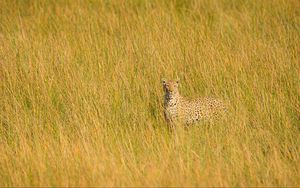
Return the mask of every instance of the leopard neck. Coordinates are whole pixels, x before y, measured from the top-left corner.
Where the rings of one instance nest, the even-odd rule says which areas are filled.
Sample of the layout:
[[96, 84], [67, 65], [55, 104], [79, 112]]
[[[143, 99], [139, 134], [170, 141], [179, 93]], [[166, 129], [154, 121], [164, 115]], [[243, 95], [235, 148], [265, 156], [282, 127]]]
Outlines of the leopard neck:
[[178, 105], [180, 100], [181, 100], [182, 97], [180, 96], [179, 92], [175, 94], [167, 94], [166, 92], [165, 97], [165, 106], [170, 107], [174, 107]]

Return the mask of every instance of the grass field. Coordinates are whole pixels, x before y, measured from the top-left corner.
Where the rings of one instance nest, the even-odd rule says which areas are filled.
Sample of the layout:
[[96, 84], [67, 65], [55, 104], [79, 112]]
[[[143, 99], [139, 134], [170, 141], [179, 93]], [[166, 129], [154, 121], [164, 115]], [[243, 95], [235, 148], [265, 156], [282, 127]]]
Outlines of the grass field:
[[[300, 11], [300, 2], [296, 0], [143, 0], [115, 0], [109, 1], [81, 0], [0, 0], [0, 79], [1, 83], [0, 146], [0, 186], [281, 186], [300, 186]], [[215, 96], [228, 102], [230, 111], [227, 120], [213, 124], [201, 124], [185, 130], [177, 129], [175, 133], [169, 132], [163, 117], [163, 101], [162, 78], [180, 78], [182, 95], [191, 97], [204, 96]]]

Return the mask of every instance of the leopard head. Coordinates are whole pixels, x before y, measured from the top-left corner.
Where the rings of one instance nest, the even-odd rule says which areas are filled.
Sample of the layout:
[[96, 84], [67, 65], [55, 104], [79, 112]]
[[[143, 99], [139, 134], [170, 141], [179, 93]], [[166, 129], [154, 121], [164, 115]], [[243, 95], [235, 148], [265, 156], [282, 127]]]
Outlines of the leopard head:
[[175, 80], [176, 81], [171, 80], [167, 81], [166, 79], [162, 79], [163, 89], [165, 93], [165, 97], [168, 99], [173, 99], [171, 98], [175, 97], [179, 95], [179, 88], [178, 90], [179, 83], [179, 79]]

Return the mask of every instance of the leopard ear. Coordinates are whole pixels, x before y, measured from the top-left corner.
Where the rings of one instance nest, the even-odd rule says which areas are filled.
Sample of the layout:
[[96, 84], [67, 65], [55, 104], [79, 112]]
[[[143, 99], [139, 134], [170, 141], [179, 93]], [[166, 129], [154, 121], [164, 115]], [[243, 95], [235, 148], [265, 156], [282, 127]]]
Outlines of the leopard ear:
[[162, 78], [162, 84], [165, 85], [167, 81], [165, 78]]
[[176, 78], [176, 82], [178, 85], [180, 81], [179, 77], [177, 80]]

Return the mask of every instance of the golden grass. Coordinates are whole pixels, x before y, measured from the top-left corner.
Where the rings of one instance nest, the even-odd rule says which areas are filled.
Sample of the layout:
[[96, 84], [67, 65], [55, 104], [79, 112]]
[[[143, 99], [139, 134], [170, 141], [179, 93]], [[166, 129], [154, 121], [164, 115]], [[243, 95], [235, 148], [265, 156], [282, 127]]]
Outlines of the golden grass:
[[[0, 186], [193, 186], [300, 186], [300, 74], [300, 4], [298, 0], [174, 0], [170, 1], [122, 0], [102, 1], [88, 0], [1, 0], [0, 5], [0, 58], [1, 100], [0, 133]], [[181, 91], [184, 96], [217, 96], [229, 102], [232, 110], [230, 117], [224, 122], [213, 125], [199, 125], [183, 131], [179, 129], [175, 134], [168, 132], [162, 113], [162, 88], [160, 80], [164, 78], [181, 78]]]

